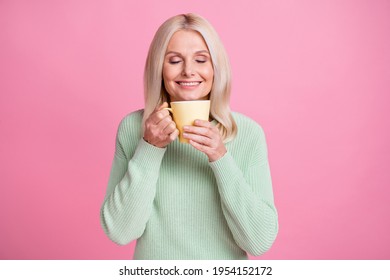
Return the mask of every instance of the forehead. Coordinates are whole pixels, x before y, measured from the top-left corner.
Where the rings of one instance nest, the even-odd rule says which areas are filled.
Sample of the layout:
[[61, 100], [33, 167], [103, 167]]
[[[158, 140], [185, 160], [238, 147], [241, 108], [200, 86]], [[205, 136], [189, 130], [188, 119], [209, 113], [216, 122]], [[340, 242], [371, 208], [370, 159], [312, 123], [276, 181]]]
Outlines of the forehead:
[[188, 51], [192, 50], [195, 51], [204, 50], [208, 50], [208, 48], [202, 36], [198, 32], [191, 30], [180, 30], [176, 32], [175, 32], [171, 38], [168, 44], [167, 51]]

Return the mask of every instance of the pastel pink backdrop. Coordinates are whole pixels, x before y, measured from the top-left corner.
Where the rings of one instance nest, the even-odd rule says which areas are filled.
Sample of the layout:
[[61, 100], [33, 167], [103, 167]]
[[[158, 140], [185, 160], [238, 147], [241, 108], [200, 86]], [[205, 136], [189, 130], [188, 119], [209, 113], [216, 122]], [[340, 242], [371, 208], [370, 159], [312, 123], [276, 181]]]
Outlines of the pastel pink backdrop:
[[99, 222], [99, 211], [105, 192], [114, 150], [114, 140], [118, 123], [127, 113], [143, 107], [142, 84], [143, 67], [148, 47], [156, 29], [168, 17], [185, 12], [196, 12], [209, 19], [219, 33], [230, 56], [234, 77], [232, 108], [250, 116], [262, 125], [267, 136], [275, 199], [280, 219], [280, 231], [274, 246], [258, 259], [390, 259], [390, 174], [389, 170], [390, 142], [389, 108], [390, 78], [390, 1], [385, 1], [182, 1], [75, 1], [20, 1], [2, 0], [0, 4], [0, 129], [1, 136], [0, 253], [0, 259], [128, 259], [132, 257], [134, 244], [122, 247], [115, 245], [104, 235]]

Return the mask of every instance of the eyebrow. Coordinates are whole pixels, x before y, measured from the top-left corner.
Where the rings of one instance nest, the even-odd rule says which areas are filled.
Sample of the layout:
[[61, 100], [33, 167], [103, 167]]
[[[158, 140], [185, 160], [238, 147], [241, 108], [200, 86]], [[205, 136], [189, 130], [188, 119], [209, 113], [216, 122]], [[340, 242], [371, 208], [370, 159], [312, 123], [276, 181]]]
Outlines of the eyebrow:
[[[165, 56], [169, 55], [170, 54], [182, 55], [180, 54], [182, 53], [174, 51], [170, 51], [166, 53]], [[200, 54], [205, 53], [209, 54], [209, 51], [205, 50], [199, 50], [201, 51], [196, 51], [195, 54]]]

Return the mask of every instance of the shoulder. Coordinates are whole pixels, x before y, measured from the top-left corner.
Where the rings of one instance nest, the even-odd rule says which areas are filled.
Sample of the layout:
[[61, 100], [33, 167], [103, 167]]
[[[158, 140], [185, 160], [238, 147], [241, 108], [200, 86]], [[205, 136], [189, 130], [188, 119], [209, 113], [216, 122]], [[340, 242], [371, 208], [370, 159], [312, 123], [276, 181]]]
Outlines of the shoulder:
[[[237, 125], [237, 133], [236, 137], [232, 140], [232, 147], [231, 151], [235, 158], [240, 159], [244, 162], [248, 161], [248, 157], [257, 162], [262, 162], [267, 160], [268, 154], [267, 143], [265, 134], [263, 129], [261, 125], [257, 122], [249, 117], [237, 112], [232, 112], [232, 115]], [[241, 156], [244, 155], [244, 158]]]
[[235, 138], [229, 143], [229, 151], [235, 159], [237, 163], [239, 163], [241, 167], [244, 170], [250, 165], [257, 162], [263, 162], [267, 160], [268, 151], [267, 150], [267, 145], [265, 135], [262, 126], [257, 122], [253, 119], [241, 113], [233, 112], [232, 111], [232, 115], [236, 123], [237, 127], [237, 134]]
[[136, 111], [135, 111], [128, 114], [123, 117], [119, 124], [118, 130], [120, 131], [126, 129], [126, 130], [131, 128], [135, 126], [141, 126], [142, 122], [143, 114], [143, 109], [141, 109]]
[[253, 135], [255, 137], [259, 137], [263, 138], [264, 136], [264, 131], [261, 125], [257, 122], [251, 118], [241, 113], [236, 112], [232, 112], [232, 115], [237, 125], [239, 135], [246, 135], [247, 138], [249, 135]]
[[142, 128], [143, 109], [141, 109], [130, 113], [123, 117], [119, 124], [118, 129], [118, 137], [120, 138], [124, 136], [129, 137], [139, 138], [141, 134]]
[[140, 122], [142, 122], [143, 112], [145, 110], [141, 109], [133, 112], [129, 113], [123, 117], [119, 125], [120, 127], [123, 126]]

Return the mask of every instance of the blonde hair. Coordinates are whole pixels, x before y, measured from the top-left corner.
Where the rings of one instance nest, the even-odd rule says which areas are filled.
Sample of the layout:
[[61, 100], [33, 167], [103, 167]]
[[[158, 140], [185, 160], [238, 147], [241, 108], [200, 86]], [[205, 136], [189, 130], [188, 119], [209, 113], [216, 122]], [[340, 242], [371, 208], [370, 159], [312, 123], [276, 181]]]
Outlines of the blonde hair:
[[157, 31], [151, 43], [146, 61], [144, 73], [144, 90], [145, 106], [143, 118], [143, 127], [146, 120], [156, 107], [160, 106], [165, 101], [169, 102], [169, 95], [163, 85], [162, 71], [166, 50], [169, 42], [174, 33], [180, 30], [192, 30], [198, 32], [204, 39], [209, 50], [213, 66], [214, 74], [213, 84], [210, 94], [210, 101], [211, 105], [210, 112], [211, 117], [218, 122], [217, 126], [225, 143], [231, 140], [237, 135], [237, 126], [233, 118], [229, 107], [231, 88], [231, 74], [230, 65], [226, 51], [217, 33], [210, 23], [199, 15], [191, 13], [174, 16], [162, 24]]

